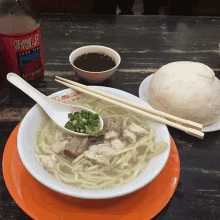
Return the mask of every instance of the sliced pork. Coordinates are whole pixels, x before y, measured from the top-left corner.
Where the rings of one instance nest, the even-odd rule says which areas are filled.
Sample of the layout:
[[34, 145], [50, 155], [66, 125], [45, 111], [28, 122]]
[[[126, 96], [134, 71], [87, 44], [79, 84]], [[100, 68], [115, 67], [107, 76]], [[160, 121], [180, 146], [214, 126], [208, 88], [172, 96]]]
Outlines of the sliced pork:
[[74, 136], [67, 145], [64, 150], [64, 154], [69, 157], [74, 158], [78, 156], [83, 153], [86, 149], [88, 138], [89, 137], [86, 137]]
[[41, 155], [35, 154], [36, 159], [39, 164], [46, 167], [51, 168], [55, 167], [56, 163], [56, 161], [57, 161], [55, 156], [54, 154], [50, 155]]
[[106, 132], [104, 137], [106, 138], [104, 139], [114, 139], [119, 137], [119, 133], [115, 131], [108, 131], [110, 132]]
[[104, 120], [104, 121], [106, 128], [107, 131], [115, 131], [121, 133], [122, 131], [121, 123], [119, 119], [120, 118], [118, 118], [109, 117]]
[[147, 130], [134, 123], [132, 123], [127, 129], [132, 132], [138, 135], [146, 134], [149, 133]]
[[124, 130], [123, 131], [123, 136], [122, 134], [123, 139], [128, 140], [131, 144], [132, 142], [132, 144], [136, 142], [136, 135], [132, 132], [127, 129], [126, 129]]
[[70, 141], [64, 140], [66, 141], [59, 142], [54, 145], [53, 144], [52, 150], [56, 153], [58, 154], [62, 152], [65, 148], [69, 142]]
[[116, 138], [118, 139], [111, 140], [111, 146], [116, 152], [120, 152], [124, 147], [124, 144], [123, 143], [120, 139]]
[[100, 163], [109, 164], [112, 157], [118, 153], [112, 148], [111, 147], [111, 143], [107, 144], [92, 145], [89, 149], [89, 150], [84, 152], [85, 157], [90, 158], [88, 159], [94, 160]]
[[122, 127], [121, 122], [118, 118], [108, 117], [109, 118], [105, 118], [104, 121], [104, 127], [102, 131], [100, 132], [99, 136], [105, 136], [106, 133], [109, 132], [113, 131], [117, 133], [118, 133], [119, 138], [122, 134]]

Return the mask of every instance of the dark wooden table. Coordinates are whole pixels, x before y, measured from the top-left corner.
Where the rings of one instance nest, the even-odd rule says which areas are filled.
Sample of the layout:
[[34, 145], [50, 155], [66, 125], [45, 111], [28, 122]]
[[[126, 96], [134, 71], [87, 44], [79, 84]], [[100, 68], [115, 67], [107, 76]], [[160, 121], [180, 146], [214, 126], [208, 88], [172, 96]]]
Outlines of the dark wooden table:
[[[44, 78], [32, 84], [46, 96], [66, 87], [54, 82], [54, 76], [58, 75], [86, 84], [75, 76], [69, 63], [68, 58], [71, 51], [81, 46], [96, 44], [108, 46], [118, 51], [121, 56], [122, 61], [117, 71], [111, 78], [99, 85], [120, 89], [138, 96], [138, 89], [141, 82], [148, 76], [153, 73], [164, 64], [174, 61], [186, 60], [201, 62], [211, 67], [215, 72], [217, 77], [220, 78], [220, 52], [219, 48], [220, 36], [220, 17], [194, 17], [162, 16], [100, 16], [84, 15], [80, 16], [64, 15], [55, 15], [43, 14], [41, 18], [41, 29], [45, 66], [45, 74]], [[168, 128], [177, 146], [180, 155], [181, 169], [179, 183], [173, 197], [162, 211], [154, 219], [173, 220], [200, 219], [215, 220], [220, 219], [220, 131], [206, 133], [203, 140], [195, 138], [173, 128]], [[8, 101], [0, 107], [0, 153], [2, 158], [4, 148], [9, 135], [25, 114], [35, 103], [32, 99], [15, 89], [11, 89]], [[0, 178], [0, 220], [14, 219], [18, 220], [30, 219], [13, 200], [7, 189], [1, 171]]]

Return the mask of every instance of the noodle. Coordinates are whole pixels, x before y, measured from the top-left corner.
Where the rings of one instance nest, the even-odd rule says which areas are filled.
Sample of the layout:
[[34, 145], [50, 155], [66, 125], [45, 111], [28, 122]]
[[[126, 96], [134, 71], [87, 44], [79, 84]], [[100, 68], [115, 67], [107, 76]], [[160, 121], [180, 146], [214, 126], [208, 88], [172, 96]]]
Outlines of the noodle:
[[[49, 118], [43, 127], [36, 132], [35, 143], [35, 153], [38, 155], [55, 155], [56, 160], [56, 164], [54, 168], [44, 167], [51, 173], [53, 173], [56, 178], [61, 181], [74, 186], [87, 189], [94, 190], [109, 188], [122, 185], [130, 181], [139, 175], [147, 164], [149, 159], [163, 152], [168, 144], [162, 141], [155, 144], [155, 133], [152, 127], [144, 123], [139, 117], [132, 114], [128, 111], [112, 105], [107, 104], [103, 101], [99, 101], [95, 98], [90, 98], [82, 101], [79, 104], [95, 111], [104, 119], [108, 117], [121, 119], [122, 129], [126, 129], [130, 124], [135, 123], [147, 131], [145, 134], [138, 137], [136, 143], [132, 144], [126, 140], [122, 140], [123, 142], [124, 148], [119, 151], [109, 160], [109, 164], [95, 162], [92, 160], [87, 158], [83, 153], [76, 158], [69, 162], [65, 160], [62, 156], [53, 152], [52, 147], [56, 145], [61, 139], [64, 140], [69, 137], [62, 129], [55, 125], [53, 121]], [[108, 146], [110, 142], [106, 141], [98, 146]]]

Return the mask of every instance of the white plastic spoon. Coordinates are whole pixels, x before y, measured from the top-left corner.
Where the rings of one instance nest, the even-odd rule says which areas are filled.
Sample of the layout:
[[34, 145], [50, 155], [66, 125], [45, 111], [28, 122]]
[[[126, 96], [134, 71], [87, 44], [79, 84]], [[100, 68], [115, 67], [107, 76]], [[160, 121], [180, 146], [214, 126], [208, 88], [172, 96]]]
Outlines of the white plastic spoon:
[[[16, 74], [14, 73], [8, 73], [7, 78], [7, 80], [17, 87], [29, 96], [38, 103], [55, 123], [65, 130], [74, 134], [82, 136], [88, 136], [88, 134], [84, 133], [80, 133], [69, 130], [64, 127], [67, 121], [69, 121], [68, 114], [70, 113], [79, 112], [82, 110], [88, 111], [94, 114], [96, 114], [97, 113], [89, 109], [81, 106], [65, 104], [60, 102], [55, 101], [49, 98], [37, 90]], [[99, 118], [101, 126], [100, 130], [102, 130], [104, 124], [102, 119], [99, 115]]]

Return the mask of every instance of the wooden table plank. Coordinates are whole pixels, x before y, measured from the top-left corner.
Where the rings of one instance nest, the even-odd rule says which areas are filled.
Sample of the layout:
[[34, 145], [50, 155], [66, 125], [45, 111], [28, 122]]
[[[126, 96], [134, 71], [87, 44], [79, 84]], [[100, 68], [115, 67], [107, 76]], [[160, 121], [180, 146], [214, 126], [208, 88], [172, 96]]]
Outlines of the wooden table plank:
[[[120, 89], [138, 96], [138, 89], [141, 82], [148, 76], [153, 73], [164, 64], [175, 61], [186, 60], [202, 62], [211, 67], [215, 72], [217, 77], [220, 78], [220, 52], [219, 48], [220, 36], [220, 17], [150, 16], [107, 16], [59, 14], [41, 14], [41, 29], [45, 66], [45, 78], [31, 84], [47, 96], [66, 87], [54, 81], [56, 75], [88, 85], [74, 74], [68, 58], [71, 51], [81, 46], [96, 44], [108, 46], [118, 51], [122, 58], [122, 61], [114, 76], [99, 85]], [[154, 219], [159, 220], [163, 219], [170, 220], [200, 219], [215, 220], [220, 219], [220, 131], [206, 133], [205, 138], [201, 140], [169, 127], [169, 131], [176, 143], [180, 155], [181, 167], [180, 180], [177, 189], [169, 203]], [[16, 88], [11, 88], [9, 100], [0, 108], [0, 147], [2, 156], [5, 144], [13, 129], [35, 102]], [[7, 190], [1, 172], [0, 179], [0, 219], [4, 220], [13, 219], [11, 220], [30, 219], [15, 203]]]

